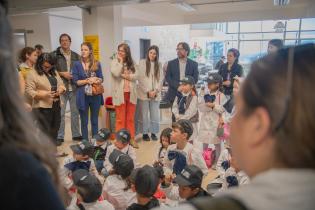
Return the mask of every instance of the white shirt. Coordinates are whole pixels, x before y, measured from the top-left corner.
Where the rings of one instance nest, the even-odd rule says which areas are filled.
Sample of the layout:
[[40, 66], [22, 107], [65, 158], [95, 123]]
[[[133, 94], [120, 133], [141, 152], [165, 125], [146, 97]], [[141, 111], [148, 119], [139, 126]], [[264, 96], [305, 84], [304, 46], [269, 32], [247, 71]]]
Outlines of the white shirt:
[[[114, 149], [120, 150], [114, 145], [110, 145], [107, 150], [106, 157], [105, 155], [104, 167], [107, 171], [108, 173], [113, 167], [111, 163], [110, 164], [109, 158], [110, 154], [114, 151]], [[120, 151], [126, 154], [128, 154], [133, 160], [135, 168], [137, 164], [136, 161], [136, 154], [135, 150], [131, 145], [127, 145], [126, 147], [121, 150]]]
[[181, 80], [185, 77], [185, 73], [187, 61], [187, 59], [179, 59], [179, 64], [180, 76], [180, 80]]
[[[59, 169], [59, 174], [64, 187], [67, 189], [72, 188], [70, 187], [74, 184], [73, 183], [72, 179], [70, 179], [71, 171], [65, 167], [64, 166], [65, 165], [71, 162], [77, 161], [72, 157], [67, 157], [69, 158], [65, 158], [63, 166], [60, 170]], [[90, 173], [94, 175], [98, 178], [100, 179], [93, 159], [89, 158], [90, 159], [86, 160], [91, 162], [90, 169], [89, 168]]]
[[104, 184], [103, 191], [104, 198], [107, 200], [114, 206], [115, 210], [124, 210], [129, 206], [132, 204], [137, 202], [136, 195], [137, 194], [130, 189], [126, 190], [125, 189], [127, 186], [126, 181], [121, 178], [121, 176], [117, 175], [110, 175], [106, 180]]
[[[85, 209], [86, 210], [114, 210], [114, 209], [113, 205], [108, 202], [109, 201], [104, 200], [102, 201], [98, 201], [90, 203], [86, 203], [82, 202], [81, 203]], [[67, 208], [67, 210], [80, 210], [78, 206], [76, 205], [77, 201], [77, 197], [75, 196], [74, 196], [70, 204]]]
[[194, 147], [193, 146], [193, 145], [189, 143], [188, 142], [183, 150], [181, 150], [177, 149], [177, 144], [170, 145], [167, 150], [167, 153], [164, 159], [164, 166], [169, 170], [173, 171], [173, 166], [175, 162], [175, 159], [170, 161], [168, 158], [168, 155], [169, 151], [178, 151], [180, 152], [186, 157], [187, 165], [195, 165], [199, 167], [202, 171], [204, 175], [207, 175], [208, 173], [208, 169], [204, 159], [200, 150]]

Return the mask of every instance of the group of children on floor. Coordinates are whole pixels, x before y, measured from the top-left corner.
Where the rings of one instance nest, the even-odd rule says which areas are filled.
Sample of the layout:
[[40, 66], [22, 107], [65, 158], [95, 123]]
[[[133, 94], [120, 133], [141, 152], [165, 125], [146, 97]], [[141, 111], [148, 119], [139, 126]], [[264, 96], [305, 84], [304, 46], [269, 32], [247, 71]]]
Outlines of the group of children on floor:
[[[194, 82], [192, 78], [186, 76], [181, 82], [181, 89], [182, 94], [177, 96], [174, 103], [173, 110], [176, 122], [172, 123], [172, 128], [166, 128], [161, 132], [160, 141], [161, 145], [157, 152], [156, 159], [152, 166], [146, 165], [142, 167], [137, 163], [135, 150], [130, 144], [131, 137], [128, 130], [122, 129], [116, 132], [116, 140], [112, 143], [110, 139], [110, 131], [102, 128], [91, 141], [83, 141], [78, 144], [70, 146], [74, 157], [66, 158], [60, 173], [64, 186], [72, 197], [68, 209], [90, 209], [145, 210], [164, 205], [175, 206], [180, 202], [203, 196], [215, 196], [218, 191], [248, 183], [249, 179], [238, 167], [227, 140], [226, 147], [220, 155], [221, 142], [218, 132], [219, 125], [224, 122], [223, 115], [225, 111], [223, 104], [228, 100], [219, 90], [221, 78], [215, 74], [208, 77], [208, 92], [201, 92], [199, 98], [194, 90]], [[201, 151], [194, 143], [198, 140], [204, 144], [204, 150], [208, 149], [209, 144], [214, 144], [217, 155], [212, 165], [218, 172], [218, 177], [207, 186], [207, 192], [202, 187], [202, 182], [209, 170]], [[199, 111], [202, 114], [198, 132]]]

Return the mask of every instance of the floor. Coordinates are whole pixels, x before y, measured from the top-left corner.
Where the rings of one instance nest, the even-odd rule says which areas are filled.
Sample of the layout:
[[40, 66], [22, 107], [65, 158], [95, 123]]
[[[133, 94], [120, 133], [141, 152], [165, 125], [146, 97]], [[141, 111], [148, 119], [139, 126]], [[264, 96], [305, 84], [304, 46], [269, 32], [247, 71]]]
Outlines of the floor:
[[[139, 146], [140, 148], [136, 150], [138, 164], [139, 163], [142, 165], [148, 164], [152, 164], [154, 161], [156, 152], [158, 149], [160, 145], [158, 141], [151, 141], [147, 142], [140, 140], [139, 142]], [[69, 146], [76, 143], [77, 142], [73, 142], [71, 138], [70, 119], [69, 113], [67, 113], [66, 116], [66, 122], [65, 141], [62, 146], [58, 147], [58, 152], [64, 152], [70, 155], [71, 155], [71, 151]], [[208, 175], [204, 178], [203, 183], [202, 185], [205, 190], [207, 185], [207, 184], [217, 176], [217, 172], [215, 170], [209, 169], [209, 171]], [[161, 130], [164, 128], [168, 126], [168, 122], [164, 120], [162, 116], [162, 121]], [[63, 158], [58, 158], [61, 165], [62, 161], [63, 163]], [[163, 114], [165, 120], [165, 117], [170, 113], [161, 113]], [[140, 138], [141, 140], [141, 136], [137, 136], [139, 140]]]

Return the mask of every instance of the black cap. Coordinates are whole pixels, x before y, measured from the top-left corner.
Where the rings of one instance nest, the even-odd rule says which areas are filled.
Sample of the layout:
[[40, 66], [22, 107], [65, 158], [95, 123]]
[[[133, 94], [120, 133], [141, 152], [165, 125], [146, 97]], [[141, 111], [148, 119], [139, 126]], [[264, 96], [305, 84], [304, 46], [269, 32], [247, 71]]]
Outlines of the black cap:
[[72, 145], [70, 147], [72, 151], [76, 154], [86, 155], [90, 156], [93, 152], [93, 147], [89, 141], [83, 140], [78, 144]]
[[79, 170], [74, 171], [72, 175], [74, 185], [78, 188], [78, 192], [81, 196], [84, 202], [89, 203], [97, 201], [100, 196], [101, 196], [102, 192], [102, 185], [101, 183], [96, 176], [91, 174], [89, 171], [81, 169], [77, 169]]
[[179, 120], [177, 122], [173, 123], [173, 126], [171, 127], [176, 127], [178, 126], [182, 128], [185, 134], [186, 132], [188, 135], [188, 139], [193, 133], [193, 128], [192, 124], [189, 120], [183, 119]]
[[97, 141], [103, 141], [101, 142], [107, 141], [110, 137], [111, 132], [110, 131], [108, 128], [103, 128], [99, 130], [98, 133], [99, 134], [93, 135], [95, 136], [93, 138]]
[[217, 73], [211, 73], [207, 79], [207, 83], [209, 84], [216, 83], [220, 83], [220, 85], [223, 81], [223, 79], [221, 75]]
[[120, 141], [125, 144], [131, 143], [130, 142], [131, 136], [129, 131], [127, 129], [123, 128], [116, 132], [116, 140]]
[[203, 173], [200, 168], [194, 165], [187, 165], [182, 171], [180, 174], [178, 174], [174, 180], [179, 186], [188, 186], [201, 187], [201, 185], [203, 177]]
[[156, 171], [152, 166], [146, 165], [145, 165], [137, 171], [135, 180], [135, 184], [136, 192], [141, 195], [149, 198], [153, 196], [155, 193], [159, 184], [159, 179], [158, 175]]
[[110, 162], [113, 166], [113, 168], [117, 174], [122, 176], [124, 178], [129, 177], [131, 173], [134, 168], [134, 164], [132, 158], [128, 155], [120, 151], [121, 150], [114, 149], [112, 153], [109, 156], [109, 160]]
[[187, 84], [194, 85], [195, 83], [194, 78], [191, 76], [185, 76], [181, 81], [180, 79], [180, 84]]

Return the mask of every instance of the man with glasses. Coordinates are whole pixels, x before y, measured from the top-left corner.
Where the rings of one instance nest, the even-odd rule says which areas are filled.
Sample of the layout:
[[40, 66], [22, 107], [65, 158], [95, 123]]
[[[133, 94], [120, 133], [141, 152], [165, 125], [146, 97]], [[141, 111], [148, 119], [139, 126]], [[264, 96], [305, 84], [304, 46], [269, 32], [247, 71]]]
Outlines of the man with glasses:
[[180, 92], [179, 81], [185, 77], [186, 76], [191, 76], [195, 79], [195, 84], [198, 80], [199, 73], [198, 70], [198, 63], [188, 58], [189, 52], [190, 52], [190, 48], [188, 44], [184, 42], [179, 42], [176, 49], [178, 58], [175, 59], [168, 62], [166, 74], [165, 79], [168, 84], [169, 88], [164, 100], [168, 101], [172, 105], [178, 92]]
[[71, 71], [73, 63], [79, 59], [79, 55], [70, 49], [71, 41], [71, 37], [67, 34], [61, 34], [59, 38], [60, 46], [53, 53], [56, 59], [56, 68], [63, 81], [66, 88], [66, 92], [61, 98], [62, 103], [61, 108], [61, 121], [60, 128], [58, 132], [58, 141], [64, 142], [65, 128], [65, 114], [67, 102], [69, 101], [71, 113], [71, 123], [72, 139], [75, 141], [81, 141], [82, 137], [80, 133], [79, 120], [79, 113], [77, 109], [76, 102], [76, 87], [72, 80], [72, 75]]

